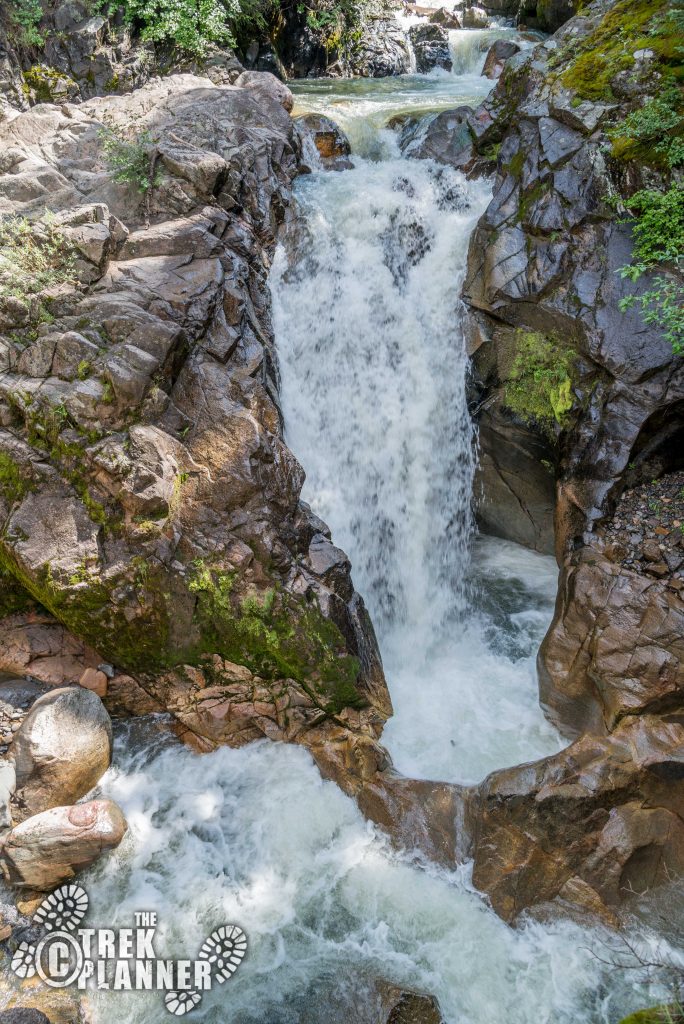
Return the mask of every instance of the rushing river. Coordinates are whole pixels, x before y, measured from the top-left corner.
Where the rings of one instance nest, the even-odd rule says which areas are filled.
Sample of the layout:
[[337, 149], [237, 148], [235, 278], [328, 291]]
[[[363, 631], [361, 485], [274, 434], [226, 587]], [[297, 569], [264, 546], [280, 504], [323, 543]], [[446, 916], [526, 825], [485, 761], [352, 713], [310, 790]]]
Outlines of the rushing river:
[[[376, 625], [396, 713], [383, 736], [399, 769], [413, 775], [459, 781], [476, 781], [491, 770], [556, 751], [561, 743], [537, 707], [534, 655], [550, 618], [556, 582], [555, 563], [505, 542], [473, 538], [470, 510], [474, 440], [464, 400], [465, 361], [458, 296], [470, 232], [489, 199], [487, 183], [467, 183], [457, 171], [400, 157], [386, 121], [395, 115], [477, 101], [492, 84], [480, 77], [482, 33], [455, 33], [456, 72], [381, 81], [304, 83], [297, 90], [298, 108], [328, 112], [344, 126], [354, 143], [354, 169], [306, 176], [298, 183], [300, 258], [292, 265], [289, 243], [278, 252], [272, 282], [288, 441], [308, 472], [305, 497], [332, 527], [336, 542], [345, 547]], [[132, 723], [118, 734], [114, 764], [100, 789], [122, 805], [131, 828], [122, 846], [87, 876], [94, 923], [125, 926], [139, 909], [159, 911], [163, 954], [193, 955], [210, 930], [225, 921], [240, 923], [249, 937], [248, 958], [229, 984], [208, 995], [191, 1018], [210, 1024], [334, 1024], [337, 1020], [371, 1024], [363, 988], [377, 976], [436, 994], [448, 1024], [611, 1024], [650, 998], [633, 977], [607, 971], [588, 949], [600, 939], [569, 922], [527, 923], [513, 931], [472, 891], [467, 864], [452, 873], [415, 866], [397, 854], [333, 783], [323, 781], [305, 750], [266, 742], [198, 757], [163, 734], [150, 740], [149, 723]], [[169, 1020], [158, 994], [94, 995], [97, 1020], [147, 1024]]]

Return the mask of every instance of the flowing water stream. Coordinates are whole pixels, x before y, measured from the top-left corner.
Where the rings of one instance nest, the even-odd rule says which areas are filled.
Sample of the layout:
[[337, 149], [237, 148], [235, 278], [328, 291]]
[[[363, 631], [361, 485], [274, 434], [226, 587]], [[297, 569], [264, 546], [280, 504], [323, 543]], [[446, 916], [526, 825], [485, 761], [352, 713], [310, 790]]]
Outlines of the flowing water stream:
[[[441, 73], [389, 81], [304, 83], [297, 91], [300, 108], [326, 111], [343, 124], [354, 141], [354, 168], [341, 173], [315, 172], [298, 183], [299, 229], [277, 255], [272, 282], [288, 441], [308, 471], [305, 496], [325, 518], [353, 560], [355, 584], [367, 599], [376, 626], [396, 713], [383, 736], [399, 768], [412, 775], [462, 781], [478, 780], [490, 770], [555, 751], [561, 743], [538, 709], [533, 657], [551, 615], [556, 579], [554, 562], [504, 542], [473, 538], [470, 511], [474, 441], [464, 399], [464, 358], [458, 297], [470, 232], [489, 199], [487, 183], [467, 183], [457, 171], [400, 157], [386, 122], [393, 114], [476, 101], [491, 85], [477, 74], [482, 56], [472, 35], [461, 45], [469, 49], [451, 77]], [[249, 936], [249, 957], [228, 985], [209, 994], [191, 1018], [210, 1024], [327, 1024], [370, 1021], [364, 993], [367, 980], [379, 976], [436, 994], [448, 1024], [610, 1024], [649, 999], [634, 978], [609, 974], [587, 948], [599, 940], [570, 922], [528, 923], [513, 931], [472, 891], [467, 864], [452, 872], [416, 866], [397, 854], [333, 783], [323, 781], [305, 750], [266, 742], [198, 757], [146, 722], [133, 722], [118, 733], [114, 764], [100, 788], [123, 807], [131, 829], [120, 848], [87, 875], [93, 921], [112, 927], [129, 925], [135, 910], [158, 910], [161, 922], [158, 945], [165, 955], [193, 955], [210, 930], [225, 921], [239, 922]], [[94, 994], [97, 1020], [152, 1024], [170, 1019], [157, 993]]]

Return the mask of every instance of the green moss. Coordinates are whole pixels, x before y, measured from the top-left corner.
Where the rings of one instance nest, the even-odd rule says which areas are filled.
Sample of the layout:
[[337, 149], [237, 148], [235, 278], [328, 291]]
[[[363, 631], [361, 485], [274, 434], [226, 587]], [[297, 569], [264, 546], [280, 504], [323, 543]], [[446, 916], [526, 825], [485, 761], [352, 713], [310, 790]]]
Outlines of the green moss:
[[576, 354], [571, 350], [566, 348], [554, 338], [548, 338], [542, 334], [519, 329], [515, 333], [514, 349], [504, 384], [504, 405], [528, 423], [535, 423], [551, 434], [555, 425], [565, 426], [574, 403], [572, 373]]
[[0, 566], [0, 619], [16, 614], [36, 610], [36, 604], [32, 597], [17, 581], [13, 575]]
[[35, 64], [23, 73], [24, 85], [24, 93], [32, 92], [37, 102], [42, 103], [50, 103], [55, 101], [55, 87], [61, 80], [68, 81], [67, 77], [55, 69]]
[[510, 160], [507, 166], [507, 170], [514, 178], [519, 179], [521, 178], [525, 157], [524, 151], [521, 148]]
[[559, 52], [554, 61], [555, 65], [567, 64], [560, 75], [562, 83], [587, 100], [614, 99], [610, 84], [617, 73], [635, 67], [635, 50], [652, 48], [664, 62], [678, 62], [675, 47], [668, 56], [670, 47], [653, 34], [667, 10], [668, 0], [621, 0], [608, 11], [593, 31]]
[[681, 1008], [674, 1005], [661, 1005], [636, 1012], [623, 1019], [619, 1024], [681, 1024], [684, 1019]]
[[32, 487], [30, 471], [18, 465], [8, 453], [0, 450], [0, 492], [7, 503], [10, 507], [23, 499]]
[[344, 639], [338, 628], [322, 614], [316, 604], [305, 605], [275, 588], [259, 594], [237, 595], [237, 575], [208, 567], [202, 562], [196, 562], [189, 590], [197, 597], [195, 620], [201, 640], [195, 658], [204, 653], [218, 653], [230, 661], [244, 665], [263, 678], [270, 680], [291, 678], [298, 682], [325, 712], [333, 714], [348, 706], [359, 706], [362, 701], [355, 685], [359, 670], [359, 661], [347, 653]]

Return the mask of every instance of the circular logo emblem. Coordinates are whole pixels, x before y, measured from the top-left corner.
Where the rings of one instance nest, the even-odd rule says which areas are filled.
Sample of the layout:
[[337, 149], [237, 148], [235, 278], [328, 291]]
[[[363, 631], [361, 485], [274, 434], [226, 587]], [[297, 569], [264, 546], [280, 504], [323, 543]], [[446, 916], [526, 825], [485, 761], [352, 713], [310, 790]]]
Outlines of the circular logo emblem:
[[54, 931], [48, 934], [38, 943], [35, 953], [35, 964], [37, 972], [46, 985], [57, 988], [67, 987], [77, 979], [82, 971], [84, 959], [82, 949], [75, 937], [68, 932]]

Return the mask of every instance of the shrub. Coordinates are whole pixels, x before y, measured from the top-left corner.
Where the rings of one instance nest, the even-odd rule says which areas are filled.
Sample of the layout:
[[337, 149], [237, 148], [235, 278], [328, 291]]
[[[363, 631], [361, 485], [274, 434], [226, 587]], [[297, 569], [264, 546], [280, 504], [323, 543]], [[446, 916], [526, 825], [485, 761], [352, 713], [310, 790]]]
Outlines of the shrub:
[[536, 422], [549, 432], [555, 424], [563, 426], [574, 403], [571, 373], [576, 354], [572, 350], [565, 348], [554, 339], [539, 333], [517, 330], [515, 338], [515, 354], [505, 384], [505, 405], [527, 422]]
[[[628, 202], [628, 207], [633, 216], [633, 258], [631, 263], [619, 269], [620, 276], [636, 281], [646, 272], [662, 264], [671, 264], [678, 271], [684, 259], [684, 186], [675, 183], [665, 192], [641, 189]], [[663, 273], [654, 278], [653, 286], [640, 295], [627, 296], [620, 301], [620, 308], [623, 312], [634, 307], [640, 308], [645, 324], [659, 326], [677, 354], [684, 352], [684, 287], [680, 278]]]
[[149, 131], [143, 131], [129, 139], [118, 128], [108, 125], [100, 130], [99, 134], [107, 164], [116, 182], [133, 185], [143, 195], [147, 193], [154, 187], [155, 177], [153, 166], [153, 153], [154, 141]]
[[27, 47], [37, 47], [42, 46], [45, 40], [39, 26], [43, 16], [43, 12], [41, 0], [14, 0], [13, 8], [9, 14], [10, 36], [17, 45]]
[[142, 40], [173, 43], [190, 56], [202, 57], [211, 44], [235, 45], [241, 34], [264, 28], [266, 15], [270, 7], [274, 6], [272, 0], [122, 0], [105, 0], [101, 5], [110, 13], [122, 9], [125, 22], [141, 31]]
[[650, 156], [664, 160], [671, 168], [684, 162], [684, 116], [682, 112], [682, 99], [679, 87], [670, 80], [657, 96], [649, 100], [640, 108], [632, 112], [622, 121], [607, 132], [613, 141], [613, 155], [628, 159], [641, 156], [647, 160]]

